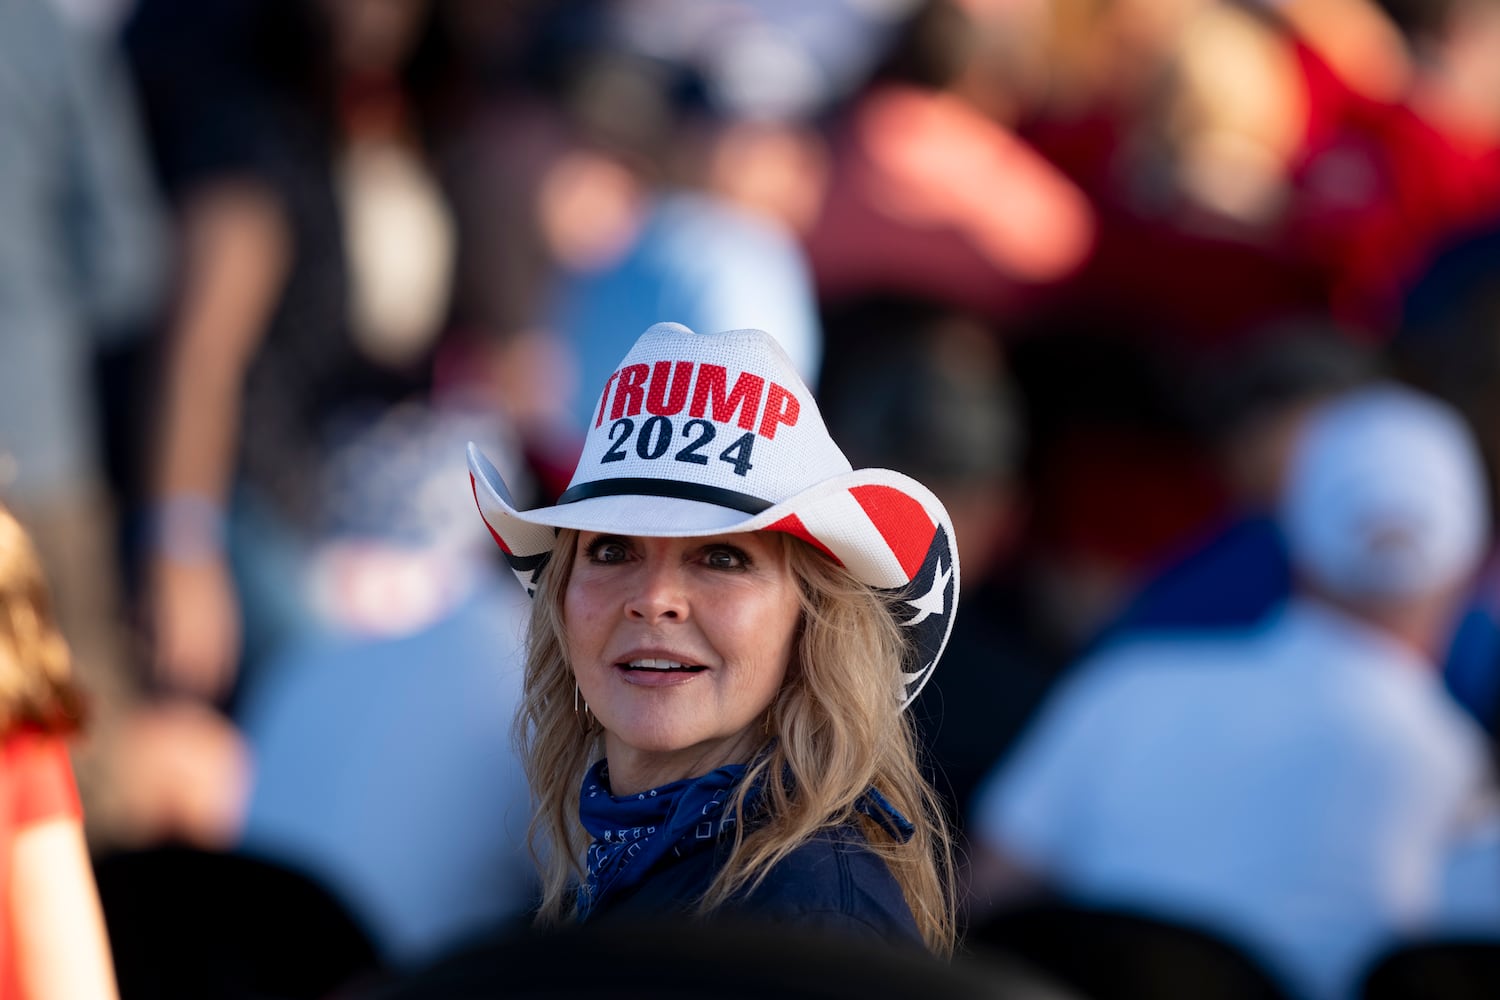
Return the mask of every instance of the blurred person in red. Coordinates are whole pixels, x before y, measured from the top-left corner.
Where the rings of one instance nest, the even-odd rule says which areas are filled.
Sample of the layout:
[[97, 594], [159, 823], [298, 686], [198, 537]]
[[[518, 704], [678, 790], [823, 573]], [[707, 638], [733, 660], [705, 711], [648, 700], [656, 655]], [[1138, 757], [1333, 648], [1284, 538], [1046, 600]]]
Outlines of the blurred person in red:
[[1327, 272], [1332, 307], [1342, 321], [1363, 324], [1384, 340], [1395, 333], [1401, 323], [1401, 301], [1442, 248], [1500, 219], [1500, 4], [1487, 0], [1418, 3], [1384, 0], [1380, 4], [1403, 35], [1412, 68], [1405, 87], [1391, 100], [1349, 100], [1338, 122], [1311, 148], [1297, 168], [1294, 236]]
[[[1296, 52], [1286, 37], [1260, 13], [1236, 5], [1144, 2], [1057, 9], [1046, 43], [1060, 51], [1047, 99], [1026, 110], [1021, 130], [1087, 189], [1098, 215], [1098, 239], [1088, 260], [1012, 344], [1015, 369], [1033, 404], [1033, 476], [1037, 516], [1034, 550], [1061, 638], [1075, 647], [1117, 614], [1146, 574], [1225, 515], [1233, 493], [1195, 411], [1194, 389], [1204, 377], [1228, 373], [1273, 325], [1291, 316], [1318, 315], [1327, 297], [1314, 261], [1288, 238], [1293, 201], [1292, 172], [1309, 124], [1309, 102]], [[1109, 86], [1111, 67], [1123, 74], [1119, 87]]]
[[423, 161], [424, 121], [418, 112], [433, 24], [428, 0], [192, 3], [144, 0], [125, 29], [161, 174], [176, 209], [179, 241], [178, 284], [163, 338], [144, 526], [144, 598], [160, 685], [210, 700], [226, 697], [242, 659], [254, 661], [306, 627], [306, 535], [314, 507], [312, 485], [330, 430], [344, 415], [397, 400], [425, 384], [432, 342], [444, 322], [452, 260], [452, 222]]
[[942, 2], [919, 3], [884, 47], [883, 60], [868, 85], [834, 116], [830, 127], [832, 162], [827, 195], [806, 240], [822, 302], [835, 304], [875, 293], [921, 296], [990, 318], [1013, 318], [1034, 308], [1083, 265], [1092, 250], [1096, 220], [1083, 192], [1011, 130], [1022, 110], [1036, 100], [1036, 46], [1025, 44], [1042, 15], [1037, 5]]
[[1017, 109], [1021, 131], [1054, 163], [1094, 198], [1105, 193], [1120, 182], [1120, 159], [1130, 146], [1130, 137], [1164, 83], [1170, 79], [1170, 66], [1197, 15], [1213, 6], [1210, 0], [1107, 0], [1103, 3], [1063, 0], [1035, 19], [1034, 38], [1044, 55], [1038, 60], [1040, 81], [1031, 88], [1032, 100]]
[[68, 756], [66, 737], [80, 727], [83, 700], [70, 677], [69, 650], [53, 619], [47, 585], [36, 553], [24, 530], [9, 511], [0, 506], [0, 901], [0, 997], [33, 1000], [107, 1000], [116, 996], [112, 964], [82, 826], [82, 811]]
[[1069, 313], [1084, 318], [1106, 315], [1132, 323], [1137, 335], [1167, 351], [1211, 351], [1243, 339], [1275, 318], [1321, 308], [1327, 296], [1314, 262], [1289, 235], [1295, 165], [1305, 146], [1311, 117], [1309, 93], [1296, 48], [1272, 19], [1256, 9], [1227, 4], [1151, 0], [1105, 4], [1071, 21], [1058, 12], [1056, 91], [1023, 122], [1021, 131], [1089, 193], [1101, 218], [1098, 244], [1087, 265], [1065, 291]]

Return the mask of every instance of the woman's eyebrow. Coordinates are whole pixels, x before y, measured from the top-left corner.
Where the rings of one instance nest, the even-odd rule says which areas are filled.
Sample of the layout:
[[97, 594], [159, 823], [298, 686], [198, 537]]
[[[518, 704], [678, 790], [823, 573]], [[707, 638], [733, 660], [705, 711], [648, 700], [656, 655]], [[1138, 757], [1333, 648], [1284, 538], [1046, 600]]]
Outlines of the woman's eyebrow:
[[586, 545], [593, 545], [602, 542], [608, 542], [626, 544], [630, 544], [633, 540], [631, 536], [606, 533], [600, 533], [585, 537]]
[[730, 549], [748, 554], [751, 550], [751, 546], [743, 543], [742, 541], [732, 540], [732, 536], [716, 536], [699, 539], [694, 551], [717, 548]]
[[600, 533], [591, 535], [585, 534], [581, 535], [577, 549], [579, 557], [590, 557], [595, 550], [602, 546], [609, 545], [618, 545], [633, 553], [637, 550], [633, 539], [629, 536], [616, 534]]

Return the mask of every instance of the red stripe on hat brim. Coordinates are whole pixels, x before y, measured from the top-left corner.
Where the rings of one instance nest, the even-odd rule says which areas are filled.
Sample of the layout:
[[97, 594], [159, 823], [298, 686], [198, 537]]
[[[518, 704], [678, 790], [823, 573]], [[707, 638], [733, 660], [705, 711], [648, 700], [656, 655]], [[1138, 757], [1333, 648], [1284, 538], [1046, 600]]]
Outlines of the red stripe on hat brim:
[[506, 544], [498, 533], [489, 522], [484, 513], [482, 505], [477, 497], [477, 484], [474, 474], [470, 472], [471, 491], [474, 496], [475, 502], [487, 529], [499, 548], [507, 555], [515, 555]]
[[811, 533], [797, 514], [790, 514], [766, 526], [764, 530], [779, 531], [799, 538], [811, 545], [829, 558], [836, 564], [842, 567], [843, 563], [831, 549]]
[[909, 580], [915, 577], [926, 558], [936, 532], [936, 526], [920, 502], [900, 490], [887, 486], [874, 484], [851, 487], [849, 491], [877, 529], [897, 560]]

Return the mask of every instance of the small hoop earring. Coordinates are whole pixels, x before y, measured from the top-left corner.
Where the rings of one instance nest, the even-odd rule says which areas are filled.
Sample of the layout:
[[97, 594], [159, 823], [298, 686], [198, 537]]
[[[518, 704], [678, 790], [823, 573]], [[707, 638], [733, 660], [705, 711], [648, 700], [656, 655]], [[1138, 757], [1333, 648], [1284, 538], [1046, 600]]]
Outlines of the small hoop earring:
[[585, 732], [590, 731], [593, 726], [593, 719], [591, 711], [586, 701], [582, 702], [582, 716], [579, 712], [580, 700], [580, 692], [577, 684], [575, 681], [574, 706], [575, 717], [579, 720]]

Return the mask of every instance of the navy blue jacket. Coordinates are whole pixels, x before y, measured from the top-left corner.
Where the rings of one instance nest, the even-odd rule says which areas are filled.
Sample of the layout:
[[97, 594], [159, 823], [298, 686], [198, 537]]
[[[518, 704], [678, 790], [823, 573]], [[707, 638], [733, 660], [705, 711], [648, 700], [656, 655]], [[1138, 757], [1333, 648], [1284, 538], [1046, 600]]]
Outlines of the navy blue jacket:
[[[918, 928], [896, 880], [856, 827], [848, 826], [822, 831], [778, 862], [754, 890], [728, 902], [720, 912], [723, 917], [807, 928], [906, 945], [924, 946]], [[727, 837], [713, 849], [694, 852], [682, 858], [668, 857], [638, 885], [609, 898], [589, 917], [589, 922], [658, 918], [689, 915], [728, 857], [730, 841]]]

